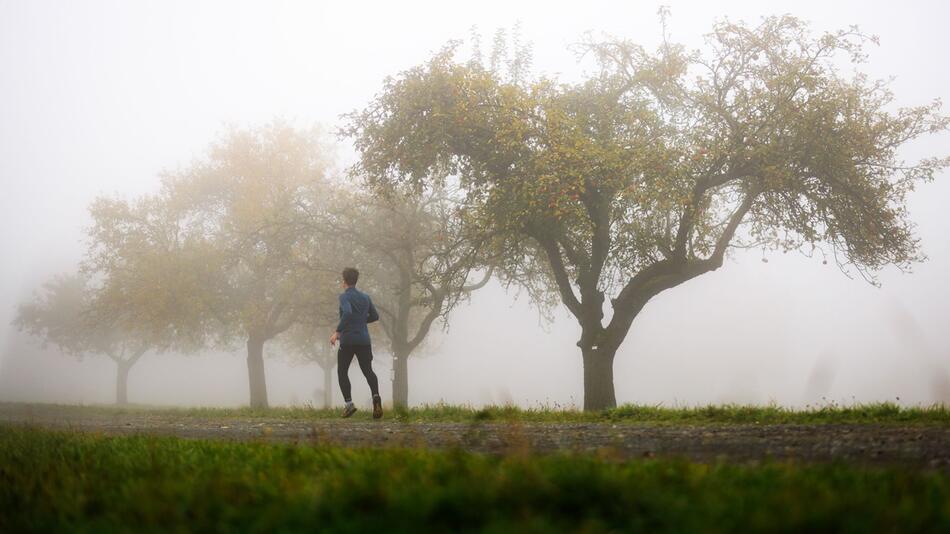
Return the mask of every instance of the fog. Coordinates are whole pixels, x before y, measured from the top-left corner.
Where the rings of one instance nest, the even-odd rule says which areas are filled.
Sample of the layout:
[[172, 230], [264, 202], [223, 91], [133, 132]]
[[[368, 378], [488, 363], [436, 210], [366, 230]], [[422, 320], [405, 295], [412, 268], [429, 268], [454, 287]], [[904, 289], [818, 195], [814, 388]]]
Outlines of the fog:
[[[656, 2], [200, 2], [82, 2], [0, 1], [0, 251], [0, 401], [108, 403], [115, 399], [115, 365], [105, 357], [74, 360], [10, 327], [17, 306], [53, 274], [73, 270], [82, 256], [88, 203], [101, 194], [133, 196], [157, 190], [160, 170], [187, 165], [227, 124], [254, 125], [280, 116], [298, 126], [319, 123], [331, 131], [342, 114], [366, 106], [386, 78], [427, 59], [450, 39], [465, 39], [475, 25], [488, 41], [495, 29], [520, 23], [522, 38], [533, 43], [534, 70], [579, 80], [585, 68], [567, 48], [587, 31], [625, 37], [652, 47], [661, 39]], [[838, 402], [896, 401], [905, 404], [950, 403], [950, 238], [945, 206], [950, 194], [950, 176], [945, 172], [910, 195], [909, 211], [928, 260], [905, 274], [891, 267], [879, 273], [881, 288], [797, 253], [737, 252], [721, 268], [659, 295], [639, 314], [614, 363], [618, 403], [689, 405], [726, 402], [801, 406]], [[528, 298], [493, 281], [451, 314], [449, 328], [432, 334], [421, 354], [410, 359], [410, 403], [496, 403], [580, 407], [583, 396], [578, 324], [562, 307], [555, 311], [553, 323], [543, 322]], [[811, 22], [814, 33], [855, 25], [881, 38], [862, 70], [875, 78], [895, 76], [892, 86], [898, 105], [920, 105], [938, 97], [950, 101], [950, 74], [941, 56], [950, 46], [945, 25], [950, 9], [944, 2], [667, 2], [672, 39], [697, 48], [717, 17], [756, 22], [762, 16], [787, 12]], [[129, 399], [132, 403], [229, 406], [247, 404], [247, 371], [242, 343], [233, 351], [184, 356], [147, 354], [130, 372]], [[290, 365], [273, 343], [265, 348], [268, 393], [272, 405], [312, 403], [323, 372], [315, 365]], [[942, 133], [904, 147], [904, 159], [950, 155], [950, 136]], [[390, 398], [389, 364], [380, 332], [374, 331], [382, 397]], [[354, 366], [350, 372], [356, 401], [368, 399], [368, 389]], [[340, 141], [337, 165], [343, 168], [355, 160], [352, 148]]]

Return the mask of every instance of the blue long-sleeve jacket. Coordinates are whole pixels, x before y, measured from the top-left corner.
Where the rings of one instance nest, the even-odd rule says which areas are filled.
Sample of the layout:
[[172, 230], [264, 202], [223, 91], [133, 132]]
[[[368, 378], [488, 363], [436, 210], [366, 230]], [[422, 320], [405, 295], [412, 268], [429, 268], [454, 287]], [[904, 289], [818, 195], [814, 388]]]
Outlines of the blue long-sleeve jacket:
[[369, 296], [353, 287], [348, 287], [339, 297], [339, 307], [340, 321], [336, 329], [340, 334], [339, 339], [341, 344], [354, 345], [370, 345], [371, 341], [367, 325], [378, 320], [379, 316]]

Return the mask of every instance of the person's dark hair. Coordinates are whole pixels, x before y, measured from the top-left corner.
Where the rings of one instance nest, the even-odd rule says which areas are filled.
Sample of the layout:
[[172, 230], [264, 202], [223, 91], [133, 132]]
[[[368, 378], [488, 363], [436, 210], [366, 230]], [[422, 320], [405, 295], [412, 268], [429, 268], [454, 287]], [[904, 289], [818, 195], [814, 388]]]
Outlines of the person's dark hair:
[[359, 272], [356, 268], [348, 267], [342, 271], [342, 276], [345, 283], [349, 286], [355, 286], [358, 280], [359, 276]]

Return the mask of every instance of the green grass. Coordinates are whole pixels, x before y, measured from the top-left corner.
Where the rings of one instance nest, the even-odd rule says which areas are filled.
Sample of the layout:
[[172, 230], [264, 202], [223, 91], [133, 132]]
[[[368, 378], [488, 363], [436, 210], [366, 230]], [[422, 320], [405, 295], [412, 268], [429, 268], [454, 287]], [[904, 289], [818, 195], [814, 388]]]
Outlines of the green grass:
[[[832, 404], [799, 410], [777, 406], [712, 405], [703, 407], [671, 408], [657, 406], [627, 405], [599, 412], [585, 412], [577, 410], [544, 408], [528, 409], [506, 406], [476, 407], [440, 404], [387, 412], [387, 419], [405, 422], [492, 422], [587, 423], [714, 424], [907, 424], [950, 425], [950, 409], [942, 404], [928, 407], [903, 407], [893, 403], [845, 405]], [[65, 411], [75, 410], [101, 414], [129, 414], [136, 413], [203, 418], [263, 418], [296, 420], [335, 419], [339, 417], [339, 410], [282, 407], [259, 410], [247, 408], [171, 408], [140, 406], [126, 407], [93, 406], [59, 406]], [[369, 419], [370, 411], [364, 409], [357, 413], [356, 419]]]
[[789, 531], [870, 531], [933, 532], [950, 530], [950, 474], [892, 468], [860, 468], [846, 465], [744, 464], [703, 464], [672, 460], [612, 461], [589, 455], [518, 456], [494, 457], [455, 451], [429, 451], [422, 449], [353, 449], [272, 444], [201, 441], [139, 436], [119, 437], [72, 434], [0, 425], [0, 531], [38, 530], [94, 532], [191, 530], [210, 531], [289, 531], [374, 532], [487, 530], [496, 532], [570, 530], [597, 532], [613, 530], [660, 532]]

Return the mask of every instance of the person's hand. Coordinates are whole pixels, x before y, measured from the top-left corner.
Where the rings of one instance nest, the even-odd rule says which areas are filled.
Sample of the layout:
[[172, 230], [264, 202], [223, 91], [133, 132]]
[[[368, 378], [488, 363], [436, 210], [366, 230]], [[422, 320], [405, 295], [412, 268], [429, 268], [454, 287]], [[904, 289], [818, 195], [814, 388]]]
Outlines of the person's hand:
[[329, 337], [329, 342], [331, 346], [335, 346], [335, 345], [339, 338], [339, 332], [335, 332]]

